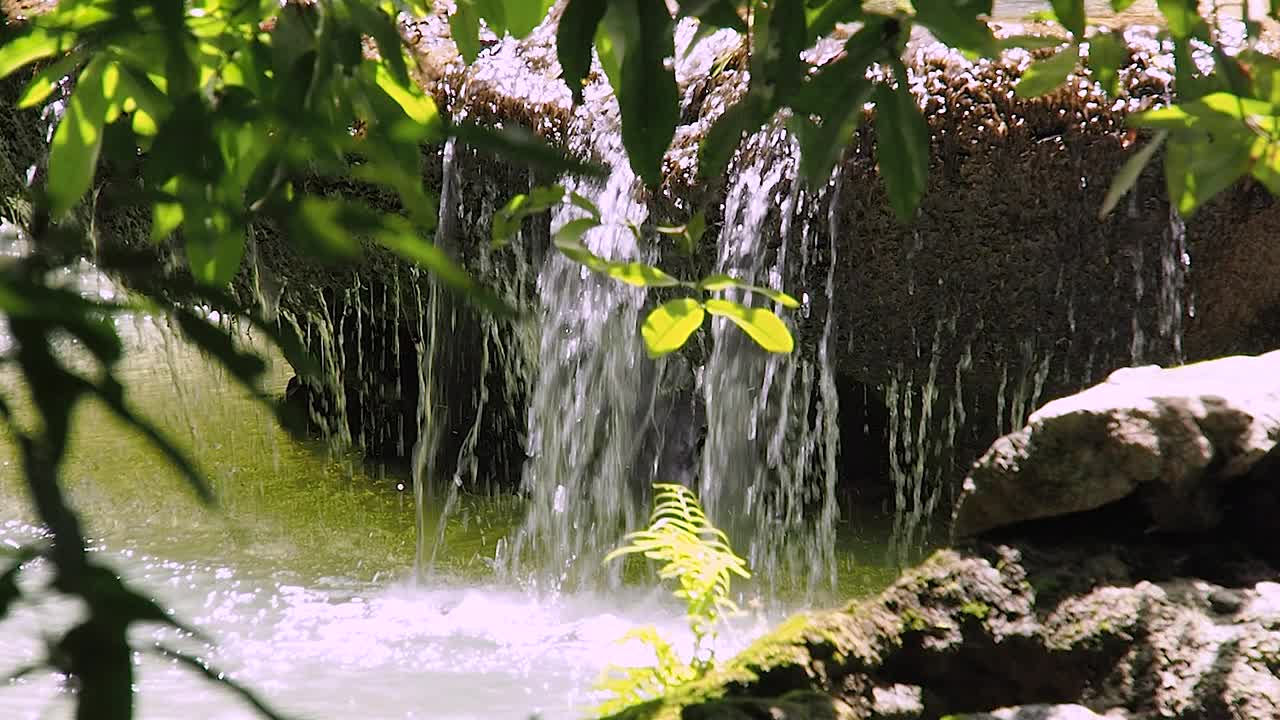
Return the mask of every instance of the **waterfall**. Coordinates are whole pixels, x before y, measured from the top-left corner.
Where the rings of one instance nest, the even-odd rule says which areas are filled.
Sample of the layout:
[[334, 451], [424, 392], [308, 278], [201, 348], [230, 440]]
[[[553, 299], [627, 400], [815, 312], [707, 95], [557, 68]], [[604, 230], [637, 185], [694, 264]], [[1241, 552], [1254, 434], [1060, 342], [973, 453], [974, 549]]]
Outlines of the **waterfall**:
[[[822, 333], [816, 348], [800, 348], [792, 355], [769, 355], [754, 345], [740, 330], [720, 318], [712, 322], [713, 348], [703, 373], [702, 387], [707, 417], [706, 441], [702, 459], [701, 493], [711, 518], [727, 531], [765, 588], [798, 587], [807, 595], [835, 585], [836, 464], [839, 442], [837, 393], [829, 352], [833, 319], [831, 311], [834, 276], [838, 191], [804, 192], [796, 175], [798, 151], [791, 136], [778, 127], [750, 137], [727, 189], [716, 269], [745, 281], [793, 290], [820, 249], [815, 224], [826, 220], [829, 240]], [[729, 290], [729, 298], [749, 305], [759, 299]], [[813, 305], [807, 295], [801, 312], [812, 315]], [[814, 219], [823, 207], [830, 209], [824, 218]]]
[[[659, 367], [645, 356], [639, 332], [646, 292], [594, 274], [553, 251], [545, 257], [537, 282], [541, 336], [537, 376], [528, 408], [527, 461], [521, 488], [528, 498], [527, 518], [513, 540], [509, 571], [553, 591], [600, 581], [615, 585], [621, 580], [618, 563], [601, 570], [601, 558], [648, 514], [643, 501], [654, 478], [640, 458], [646, 434], [645, 422], [658, 398]], [[631, 171], [618, 134], [617, 106], [611, 95], [589, 96], [577, 120], [585, 129], [569, 137], [583, 138], [574, 150], [599, 158], [611, 170], [604, 182], [565, 178], [567, 188], [592, 200], [599, 209], [604, 225], [588, 232], [582, 239], [595, 254], [611, 259], [649, 259], [639, 237], [627, 225], [641, 226], [648, 210], [638, 196], [642, 185]], [[552, 217], [553, 231], [578, 216], [576, 210], [560, 209]]]

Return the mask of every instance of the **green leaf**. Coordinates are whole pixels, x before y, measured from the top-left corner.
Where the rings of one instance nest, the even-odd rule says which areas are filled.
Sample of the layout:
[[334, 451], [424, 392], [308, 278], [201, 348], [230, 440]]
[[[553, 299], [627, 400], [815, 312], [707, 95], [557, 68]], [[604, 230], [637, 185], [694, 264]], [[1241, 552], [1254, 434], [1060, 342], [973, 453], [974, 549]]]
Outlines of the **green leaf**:
[[582, 243], [581, 238], [584, 233], [600, 224], [592, 218], [581, 218], [567, 223], [557, 232], [554, 242], [557, 249], [568, 258], [595, 272], [605, 274], [625, 283], [639, 287], [668, 287], [680, 285], [679, 281], [657, 267], [637, 262], [617, 262], [608, 260], [593, 253]]
[[1168, 135], [1166, 131], [1161, 131], [1141, 149], [1130, 157], [1116, 174], [1099, 211], [1099, 219], [1105, 219], [1112, 212], [1119, 202], [1130, 190], [1135, 185], [1143, 170], [1164, 142]]
[[35, 107], [44, 102], [59, 85], [63, 78], [71, 73], [84, 58], [83, 52], [72, 52], [41, 69], [27, 84], [18, 99], [17, 108], [24, 109]]
[[73, 208], [92, 185], [103, 137], [103, 128], [108, 107], [104, 91], [105, 56], [99, 54], [82, 72], [52, 139], [48, 163], [48, 195], [51, 214], [56, 217], [62, 216]]
[[762, 97], [757, 93], [749, 91], [744, 97], [728, 108], [715, 120], [705, 136], [699, 149], [699, 175], [705, 179], [715, 178], [723, 175], [741, 141], [744, 134], [756, 130], [768, 119], [768, 114]]
[[587, 212], [591, 218], [600, 223], [601, 218], [601, 212], [597, 205], [589, 199], [576, 192], [570, 192], [568, 197], [571, 204]]
[[737, 303], [721, 299], [710, 299], [705, 302], [705, 309], [713, 315], [724, 317], [736, 324], [764, 350], [774, 353], [790, 353], [794, 348], [794, 341], [791, 334], [781, 319], [772, 312], [760, 308], [746, 307]]
[[471, 0], [456, 0], [454, 12], [449, 15], [450, 35], [455, 42], [461, 55], [468, 64], [474, 63], [481, 49], [479, 37], [480, 27], [480, 18]]
[[1038, 60], [1029, 67], [1015, 86], [1015, 92], [1020, 97], [1028, 98], [1043, 95], [1058, 89], [1076, 67], [1079, 59], [1079, 45], [1071, 44], [1049, 57]]
[[1112, 11], [1118, 14], [1123, 12], [1133, 5], [1136, 0], [1110, 0], [1110, 4]]
[[697, 283], [698, 287], [704, 291], [713, 292], [737, 288], [767, 297], [789, 309], [796, 309], [801, 305], [795, 298], [784, 292], [765, 287], [758, 286], [745, 283], [727, 274], [719, 273], [707, 276]]
[[926, 122], [907, 83], [907, 72], [900, 61], [895, 61], [896, 88], [883, 83], [875, 89], [876, 109], [875, 123], [877, 157], [880, 173], [891, 205], [899, 219], [905, 222], [913, 218], [928, 182], [930, 136]]
[[872, 83], [864, 77], [854, 76], [840, 93], [832, 93], [831, 98], [841, 104], [829, 108], [816, 123], [807, 116], [793, 116], [789, 125], [800, 146], [801, 154], [800, 161], [801, 171], [810, 187], [818, 188], [826, 184], [834, 167], [850, 143], [854, 133], [863, 120], [863, 106], [870, 99], [873, 87]]
[[594, 270], [605, 272], [609, 262], [593, 254], [582, 245], [581, 239], [584, 234], [590, 230], [600, 226], [601, 222], [593, 217], [574, 219], [564, 224], [557, 232], [555, 238], [558, 247], [570, 257]]
[[1280, 60], [1264, 53], [1251, 49], [1240, 52], [1237, 58], [1243, 65], [1250, 80], [1250, 95], [1263, 101], [1275, 104], [1280, 103]]
[[451, 126], [450, 133], [466, 144], [476, 149], [489, 151], [511, 162], [520, 163], [559, 174], [572, 174], [591, 177], [604, 177], [608, 170], [597, 164], [578, 160], [547, 144], [540, 138], [525, 128], [513, 123], [505, 123], [502, 129], [468, 124]]
[[21, 68], [35, 61], [55, 55], [64, 49], [62, 36], [50, 33], [43, 29], [34, 25], [28, 25], [17, 34], [6, 39], [0, 47], [0, 78], [4, 78]]
[[211, 323], [205, 318], [186, 308], [178, 307], [173, 312], [183, 333], [199, 348], [219, 360], [222, 364], [240, 383], [253, 390], [260, 390], [259, 383], [266, 368], [264, 360], [257, 354], [244, 351], [237, 347], [233, 338], [226, 330]]
[[209, 286], [222, 286], [230, 282], [238, 270], [244, 254], [246, 227], [227, 213], [224, 208], [210, 204], [199, 203], [193, 208], [190, 203], [184, 208], [184, 212], [194, 210], [192, 217], [184, 222], [183, 229], [184, 246], [190, 271], [196, 281]]
[[608, 275], [620, 281], [636, 287], [670, 287], [680, 285], [679, 281], [657, 267], [637, 262], [615, 263], [610, 262], [606, 271]]
[[1115, 33], [1100, 33], [1089, 39], [1089, 48], [1088, 61], [1097, 81], [1109, 96], [1115, 97], [1118, 89], [1119, 69], [1129, 61], [1129, 52], [1122, 35]]
[[1060, 47], [1064, 43], [1061, 37], [1050, 35], [1015, 35], [997, 39], [1001, 49], [1010, 49], [1019, 48], [1030, 50]]
[[633, 171], [650, 187], [660, 186], [662, 179], [662, 162], [679, 120], [679, 96], [673, 69], [666, 63], [674, 54], [672, 19], [664, 3], [651, 0], [613, 0], [604, 16], [601, 27], [611, 40], [614, 51], [620, 58], [618, 83], [614, 87], [622, 118], [622, 139]]
[[820, 3], [808, 2], [805, 10], [806, 16], [806, 44], [810, 44], [816, 40], [824, 37], [833, 31], [838, 24], [853, 22], [863, 18], [862, 0], [826, 0]]
[[1254, 159], [1251, 171], [1253, 177], [1263, 184], [1272, 195], [1280, 195], [1280, 143], [1274, 141], [1269, 138], [1257, 138], [1254, 143], [1253, 155]]
[[1084, 0], [1050, 0], [1050, 4], [1059, 23], [1078, 39], [1083, 38], [1086, 24], [1086, 13]]
[[[494, 247], [502, 247], [519, 231], [522, 221], [528, 216], [545, 211], [564, 202], [566, 195], [565, 189], [559, 185], [533, 187], [528, 194], [517, 194], [502, 208], [494, 214], [492, 219], [491, 242]], [[596, 210], [596, 222], [598, 225], [598, 210]], [[583, 198], [592, 209], [596, 208]]]
[[1207, 39], [1207, 27], [1199, 12], [1197, 0], [1156, 0], [1156, 4], [1164, 18], [1166, 26], [1172, 35], [1178, 39], [1185, 39], [1193, 37]]
[[580, 105], [583, 101], [583, 86], [591, 67], [593, 41], [606, 10], [607, 0], [568, 0], [557, 28], [557, 56], [561, 66], [564, 81], [571, 91], [574, 103]]
[[[771, 0], [768, 14], [769, 28], [763, 55], [765, 59], [763, 66], [764, 71], [759, 78], [753, 74], [751, 81], [753, 86], [760, 87], [760, 81], [779, 98], [800, 84], [806, 75], [807, 65], [799, 56], [808, 46], [804, 0]], [[753, 56], [753, 70], [756, 64]]]
[[504, 0], [505, 17], [508, 31], [517, 38], [524, 38], [543, 20], [551, 6], [553, 0]]
[[680, 0], [678, 18], [695, 17], [703, 24], [712, 26], [716, 28], [728, 28], [745, 34], [748, 29], [742, 17], [738, 14], [736, 4], [731, 0]]
[[287, 227], [291, 244], [317, 259], [323, 261], [332, 261], [359, 257], [360, 245], [350, 228], [345, 223], [351, 220], [348, 201], [307, 196], [300, 199], [291, 213]]
[[649, 313], [642, 326], [641, 332], [648, 355], [652, 358], [660, 357], [681, 348], [702, 323], [705, 315], [702, 305], [694, 298], [679, 298], [662, 304]]
[[418, 140], [427, 141], [436, 141], [444, 137], [444, 125], [434, 100], [423, 92], [415, 83], [401, 84], [384, 65], [379, 63], [375, 69], [375, 80], [378, 86], [400, 106], [408, 117], [423, 128], [422, 135]]
[[963, 0], [914, 0], [917, 21], [926, 27], [940, 41], [959, 49], [985, 56], [995, 56], [999, 51], [999, 46], [989, 25], [979, 17], [991, 14], [991, 2], [967, 2]]
[[1170, 136], [1165, 157], [1165, 171], [1169, 197], [1183, 217], [1189, 217], [1204, 203], [1230, 186], [1249, 171], [1252, 163], [1252, 142], [1255, 136], [1247, 132], [1231, 136], [1221, 136], [1211, 143], [1205, 143], [1202, 138]]
[[392, 77], [397, 84], [406, 86], [412, 84], [404, 58], [404, 49], [402, 40], [393, 18], [388, 16], [384, 11], [372, 3], [358, 2], [349, 2], [346, 6], [363, 31], [375, 40], [382, 61], [380, 65], [389, 69]]

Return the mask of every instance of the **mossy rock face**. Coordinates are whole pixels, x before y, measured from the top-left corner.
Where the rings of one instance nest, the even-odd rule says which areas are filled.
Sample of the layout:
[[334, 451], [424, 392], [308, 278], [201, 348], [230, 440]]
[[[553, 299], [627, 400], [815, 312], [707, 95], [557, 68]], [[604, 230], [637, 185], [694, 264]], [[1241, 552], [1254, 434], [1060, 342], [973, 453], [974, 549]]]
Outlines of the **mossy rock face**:
[[[1211, 581], [1192, 579], [1198, 561], [1176, 543], [1131, 547], [1096, 538], [1051, 547], [1024, 541], [939, 551], [878, 596], [838, 610], [797, 615], [697, 683], [674, 690], [669, 696], [616, 716], [633, 720], [656, 718], [937, 718], [1021, 706], [1079, 704], [1099, 714], [1121, 707], [1129, 718], [1218, 718], [1229, 720], [1280, 716], [1280, 680], [1274, 672], [1274, 648], [1280, 640], [1280, 584], [1256, 579], [1277, 576], [1277, 569], [1236, 551], [1237, 572]], [[1240, 602], [1225, 616], [1210, 609], [1209, 595], [1224, 591], [1224, 582]], [[1202, 553], [1230, 557], [1233, 545], [1202, 539]], [[1010, 712], [990, 717], [1024, 717]]]

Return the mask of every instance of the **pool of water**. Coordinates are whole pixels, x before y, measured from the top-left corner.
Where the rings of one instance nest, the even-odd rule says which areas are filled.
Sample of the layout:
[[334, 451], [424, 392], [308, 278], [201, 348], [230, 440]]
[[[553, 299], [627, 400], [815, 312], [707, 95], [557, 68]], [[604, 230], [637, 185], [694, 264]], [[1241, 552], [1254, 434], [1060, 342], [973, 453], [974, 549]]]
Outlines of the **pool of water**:
[[[62, 477], [75, 506], [82, 511], [96, 556], [212, 640], [208, 645], [161, 627], [136, 627], [139, 718], [250, 718], [255, 712], [233, 695], [154, 652], [157, 641], [199, 656], [289, 714], [311, 718], [582, 718], [602, 698], [593, 687], [607, 664], [645, 664], [646, 649], [617, 642], [632, 627], [651, 624], [686, 650], [691, 642], [681, 611], [662, 588], [644, 587], [567, 595], [542, 595], [515, 584], [498, 584], [491, 569], [502, 541], [522, 516], [518, 499], [465, 497], [442, 529], [428, 527], [429, 537], [444, 537], [430, 573], [415, 574], [415, 519], [411, 494], [397, 491], [397, 480], [318, 445], [296, 442], [277, 427], [269, 410], [248, 399], [224, 373], [150, 317], [123, 320], [131, 352], [121, 371], [134, 404], [195, 456], [220, 499], [217, 508], [203, 508], [160, 456], [90, 403], [78, 410], [73, 446]], [[21, 576], [34, 601], [20, 603], [0, 625], [0, 678], [40, 660], [46, 636], [74, 622], [81, 610], [73, 603], [39, 591], [49, 570], [30, 563]], [[0, 718], [65, 718], [73, 715], [74, 698], [56, 674], [40, 671], [0, 685]], [[38, 538], [9, 442], [0, 437], [0, 545], [16, 547]], [[861, 534], [842, 549], [841, 597], [874, 591], [892, 579], [878, 530]], [[800, 604], [795, 600], [761, 603], [755, 594], [778, 595], [769, 588], [755, 588], [742, 598], [745, 612], [722, 631], [717, 652], [730, 655]], [[284, 363], [275, 360], [268, 391], [280, 393], [289, 377]], [[0, 378], [11, 394], [18, 378]]]

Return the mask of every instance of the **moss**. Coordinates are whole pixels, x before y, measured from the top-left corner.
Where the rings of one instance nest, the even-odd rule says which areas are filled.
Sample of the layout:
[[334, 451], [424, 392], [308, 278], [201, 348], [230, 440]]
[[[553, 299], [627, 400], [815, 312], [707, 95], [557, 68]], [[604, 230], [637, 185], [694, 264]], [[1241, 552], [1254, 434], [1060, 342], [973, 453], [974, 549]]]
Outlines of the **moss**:
[[962, 605], [960, 609], [961, 614], [981, 621], [986, 619], [991, 612], [991, 607], [985, 603], [977, 601], [970, 601]]
[[917, 632], [923, 632], [929, 629], [931, 625], [919, 612], [912, 608], [906, 608], [901, 613], [904, 629]]

